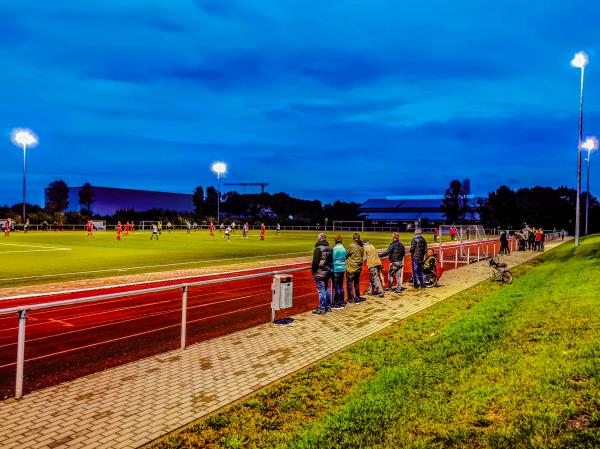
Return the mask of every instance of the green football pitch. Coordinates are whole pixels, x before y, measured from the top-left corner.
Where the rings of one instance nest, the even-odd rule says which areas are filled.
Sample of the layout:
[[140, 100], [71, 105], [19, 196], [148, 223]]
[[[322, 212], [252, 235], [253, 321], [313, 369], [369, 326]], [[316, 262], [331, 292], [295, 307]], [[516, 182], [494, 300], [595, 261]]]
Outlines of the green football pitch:
[[[241, 231], [234, 232], [228, 244], [217, 231], [212, 239], [205, 230], [188, 233], [184, 231], [163, 232], [158, 241], [150, 239], [149, 232], [137, 232], [117, 241], [115, 231], [95, 232], [93, 237], [88, 237], [85, 232], [73, 231], [59, 231], [20, 233], [11, 233], [10, 237], [0, 237], [0, 255], [3, 261], [0, 267], [0, 288], [63, 281], [212, 266], [223, 266], [238, 263], [308, 256], [312, 253], [317, 235], [316, 231], [283, 231], [279, 236], [273, 231], [267, 231], [265, 241], [260, 240], [258, 231], [251, 232], [248, 239], [241, 239]], [[376, 247], [383, 250], [391, 240], [389, 232], [381, 233], [363, 233], [362, 238], [369, 238]], [[342, 232], [345, 245], [351, 242], [351, 232]], [[401, 240], [406, 244], [411, 240], [412, 234], [401, 234]], [[328, 239], [333, 244], [334, 233], [329, 232]], [[427, 236], [430, 242], [433, 236]]]

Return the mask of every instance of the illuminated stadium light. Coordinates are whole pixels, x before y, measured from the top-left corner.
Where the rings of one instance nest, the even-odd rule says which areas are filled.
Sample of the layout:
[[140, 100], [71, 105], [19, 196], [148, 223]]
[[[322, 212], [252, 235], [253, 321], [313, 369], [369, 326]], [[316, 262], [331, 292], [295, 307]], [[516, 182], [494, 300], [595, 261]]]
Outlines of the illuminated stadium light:
[[571, 61], [571, 66], [577, 68], [583, 69], [588, 63], [589, 61], [588, 56], [585, 52], [581, 51], [576, 53]]
[[217, 174], [218, 185], [217, 186], [218, 197], [217, 218], [217, 223], [221, 222], [220, 221], [220, 176], [225, 173], [226, 173], [227, 169], [227, 165], [223, 162], [214, 162], [211, 167], [212, 171]]
[[227, 165], [223, 162], [216, 162], [212, 164], [211, 169], [213, 172], [217, 174], [218, 178], [227, 171]]
[[584, 77], [585, 67], [589, 62], [588, 55], [582, 51], [576, 53], [571, 61], [571, 66], [580, 69], [580, 92], [579, 115], [579, 140], [577, 164], [576, 205], [575, 230], [574, 240], [577, 247], [579, 245], [580, 223], [580, 207], [581, 185], [581, 157], [583, 122], [583, 104], [584, 82]]
[[585, 231], [585, 235], [588, 235], [589, 213], [590, 182], [590, 159], [591, 153], [597, 150], [599, 146], [599, 140], [594, 136], [590, 136], [582, 143], [580, 147], [581, 151], [587, 151], [587, 156], [586, 160], [587, 164], [587, 177], [586, 200], [586, 210]]
[[585, 141], [581, 144], [581, 150], [584, 150], [588, 152], [588, 159], [590, 153], [595, 151], [597, 150], [599, 146], [599, 142], [597, 138], [594, 136], [590, 136], [592, 137], [587, 137]]
[[32, 147], [37, 145], [38, 141], [37, 137], [31, 130], [27, 129], [14, 129], [11, 134], [11, 139], [14, 144], [20, 147]]
[[22, 208], [23, 224], [25, 227], [26, 219], [26, 152], [27, 148], [36, 146], [38, 142], [37, 136], [32, 131], [28, 129], [17, 128], [12, 131], [11, 135], [11, 139], [13, 143], [23, 149], [23, 193]]

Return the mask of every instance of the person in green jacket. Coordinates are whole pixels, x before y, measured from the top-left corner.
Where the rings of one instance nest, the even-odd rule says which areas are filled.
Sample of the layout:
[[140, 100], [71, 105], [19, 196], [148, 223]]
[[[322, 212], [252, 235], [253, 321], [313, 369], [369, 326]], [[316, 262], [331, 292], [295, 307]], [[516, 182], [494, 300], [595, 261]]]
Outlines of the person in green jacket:
[[364, 260], [367, 264], [367, 268], [369, 269], [370, 277], [370, 288], [366, 293], [367, 295], [376, 294], [380, 297], [384, 297], [381, 275], [382, 269], [382, 263], [377, 251], [373, 245], [368, 240], [364, 240]]
[[332, 309], [337, 310], [345, 307], [344, 294], [344, 276], [346, 269], [346, 261], [347, 253], [342, 243], [342, 236], [338, 234], [335, 238], [335, 244], [333, 248], [333, 282], [332, 280], [334, 295]]
[[364, 298], [361, 298], [360, 293], [360, 277], [363, 265], [364, 252], [363, 243], [358, 233], [353, 233], [353, 241], [346, 250], [346, 282], [348, 303], [358, 303], [364, 301]]

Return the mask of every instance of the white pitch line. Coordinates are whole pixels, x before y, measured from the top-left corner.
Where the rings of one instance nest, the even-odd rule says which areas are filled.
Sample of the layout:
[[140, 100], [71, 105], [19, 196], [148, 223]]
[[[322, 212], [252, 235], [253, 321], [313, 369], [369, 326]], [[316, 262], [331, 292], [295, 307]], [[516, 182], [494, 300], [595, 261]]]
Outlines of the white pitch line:
[[25, 247], [33, 248], [52, 249], [69, 249], [70, 251], [70, 248], [65, 248], [50, 246], [30, 245], [25, 244], [9, 243], [0, 243], [0, 245], [8, 246]]
[[23, 253], [42, 252], [46, 252], [65, 251], [69, 251], [72, 249], [70, 248], [55, 248], [53, 249], [48, 249], [28, 250], [18, 250], [0, 251], [0, 255], [6, 254], [9, 253]]
[[[96, 273], [121, 271], [129, 271], [139, 269], [164, 267], [196, 264], [227, 261], [250, 259], [255, 259], [271, 257], [289, 256], [302, 254], [303, 255], [307, 255], [310, 253], [304, 252], [294, 252], [292, 253], [273, 254], [257, 256], [250, 256], [219, 259], [210, 259], [175, 263], [150, 265], [129, 267], [109, 269], [95, 270], [76, 272], [49, 274], [22, 277], [0, 278], [0, 281], [24, 280], [28, 279], [47, 278], [75, 275]], [[4, 254], [1, 251], [0, 254]]]

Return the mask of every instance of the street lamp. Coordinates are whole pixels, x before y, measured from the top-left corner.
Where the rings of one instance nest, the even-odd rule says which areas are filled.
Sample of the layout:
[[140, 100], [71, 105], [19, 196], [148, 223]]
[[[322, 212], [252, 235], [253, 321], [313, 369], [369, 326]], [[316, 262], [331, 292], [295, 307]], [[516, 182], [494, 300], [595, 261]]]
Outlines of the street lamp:
[[37, 136], [29, 129], [14, 129], [11, 134], [11, 139], [13, 143], [23, 149], [23, 199], [22, 210], [23, 222], [25, 225], [26, 211], [26, 153], [27, 147], [34, 147], [38, 142]]
[[217, 223], [220, 223], [220, 176], [226, 172], [227, 170], [227, 165], [223, 162], [216, 162], [212, 164], [211, 169], [213, 172], [217, 174], [218, 184], [218, 202], [217, 219]]
[[582, 142], [583, 120], [582, 113], [583, 115], [583, 103], [584, 81], [584, 75], [585, 67], [588, 63], [588, 57], [586, 53], [581, 51], [576, 53], [571, 61], [571, 66], [577, 68], [581, 69], [580, 88], [579, 124], [578, 156], [577, 169], [577, 187], [576, 206], [575, 229], [575, 245], [579, 246], [580, 209], [581, 179], [581, 152], [580, 150]]
[[589, 209], [590, 183], [590, 157], [592, 152], [598, 149], [599, 145], [598, 139], [594, 136], [590, 136], [592, 137], [587, 137], [585, 141], [581, 145], [581, 151], [587, 151], [587, 159], [586, 157], [587, 165], [587, 176], [586, 199], [586, 212], [585, 231], [585, 235], [588, 235]]

